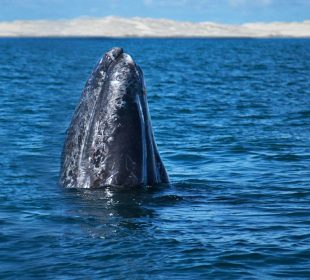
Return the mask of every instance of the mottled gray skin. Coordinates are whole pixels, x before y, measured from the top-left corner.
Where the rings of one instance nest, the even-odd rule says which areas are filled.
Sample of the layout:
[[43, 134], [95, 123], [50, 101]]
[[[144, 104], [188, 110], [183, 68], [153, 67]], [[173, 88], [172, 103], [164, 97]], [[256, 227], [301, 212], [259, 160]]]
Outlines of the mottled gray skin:
[[145, 85], [142, 71], [135, 63], [129, 55], [124, 53], [121, 48], [113, 48], [100, 60], [87, 81], [78, 106], [76, 109], [69, 128], [64, 146], [62, 157], [60, 180], [62, 186], [74, 188], [87, 188], [120, 185], [127, 186], [152, 185], [162, 183], [168, 183], [169, 179], [156, 147], [148, 108]]

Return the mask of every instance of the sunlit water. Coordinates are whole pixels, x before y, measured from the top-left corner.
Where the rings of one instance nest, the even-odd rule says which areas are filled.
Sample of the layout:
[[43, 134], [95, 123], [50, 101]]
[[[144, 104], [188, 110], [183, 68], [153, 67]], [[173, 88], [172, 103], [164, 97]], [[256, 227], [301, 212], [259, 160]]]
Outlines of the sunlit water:
[[[0, 279], [283, 279], [310, 279], [310, 191], [309, 187], [310, 145], [310, 40], [217, 40], [93, 39], [0, 39], [0, 46], [0, 239]], [[120, 46], [133, 56], [145, 73], [150, 111], [158, 147], [172, 182], [170, 187], [124, 190], [65, 190], [57, 185], [61, 153], [65, 132], [86, 80], [98, 58], [112, 46]]]

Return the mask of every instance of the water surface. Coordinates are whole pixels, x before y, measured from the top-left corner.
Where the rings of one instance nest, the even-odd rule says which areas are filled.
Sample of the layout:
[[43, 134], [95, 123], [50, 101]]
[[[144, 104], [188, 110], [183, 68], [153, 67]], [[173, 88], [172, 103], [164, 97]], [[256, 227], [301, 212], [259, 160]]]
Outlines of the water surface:
[[[0, 220], [0, 279], [283, 279], [310, 279], [310, 192], [309, 187], [310, 125], [310, 40], [297, 40], [143, 39], [0, 39]], [[171, 187], [148, 188], [135, 190], [110, 189], [100, 190], [64, 190], [57, 185], [61, 153], [65, 132], [91, 69], [102, 54], [112, 46], [120, 46], [133, 56], [145, 73], [150, 111], [158, 147], [172, 182]]]

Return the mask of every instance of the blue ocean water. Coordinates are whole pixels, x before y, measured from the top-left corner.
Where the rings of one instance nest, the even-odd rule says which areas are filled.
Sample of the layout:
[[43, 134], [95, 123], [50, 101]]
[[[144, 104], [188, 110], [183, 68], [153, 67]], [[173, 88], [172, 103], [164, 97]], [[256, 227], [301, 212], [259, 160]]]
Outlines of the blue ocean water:
[[[0, 50], [0, 274], [0, 279], [310, 279], [310, 274], [310, 79], [310, 40], [275, 39], [80, 39], [0, 39]], [[66, 130], [86, 80], [94, 65], [102, 54], [113, 46], [122, 46], [144, 70], [148, 92], [149, 106], [158, 147], [172, 182], [170, 187], [123, 190], [66, 190], [57, 185], [61, 151]]]

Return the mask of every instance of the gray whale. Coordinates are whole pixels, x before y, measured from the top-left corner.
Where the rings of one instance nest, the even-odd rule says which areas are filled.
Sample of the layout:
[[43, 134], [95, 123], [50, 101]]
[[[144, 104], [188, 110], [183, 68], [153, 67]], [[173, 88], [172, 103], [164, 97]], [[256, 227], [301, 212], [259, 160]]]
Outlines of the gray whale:
[[95, 67], [86, 83], [85, 87], [68, 129], [62, 155], [60, 177], [60, 184], [66, 187], [77, 188], [93, 188], [107, 186], [138, 186], [153, 185], [161, 183], [169, 183], [169, 179], [155, 143], [148, 107], [145, 84], [142, 70], [133, 60], [130, 55], [124, 53], [121, 48], [113, 48], [105, 54]]

